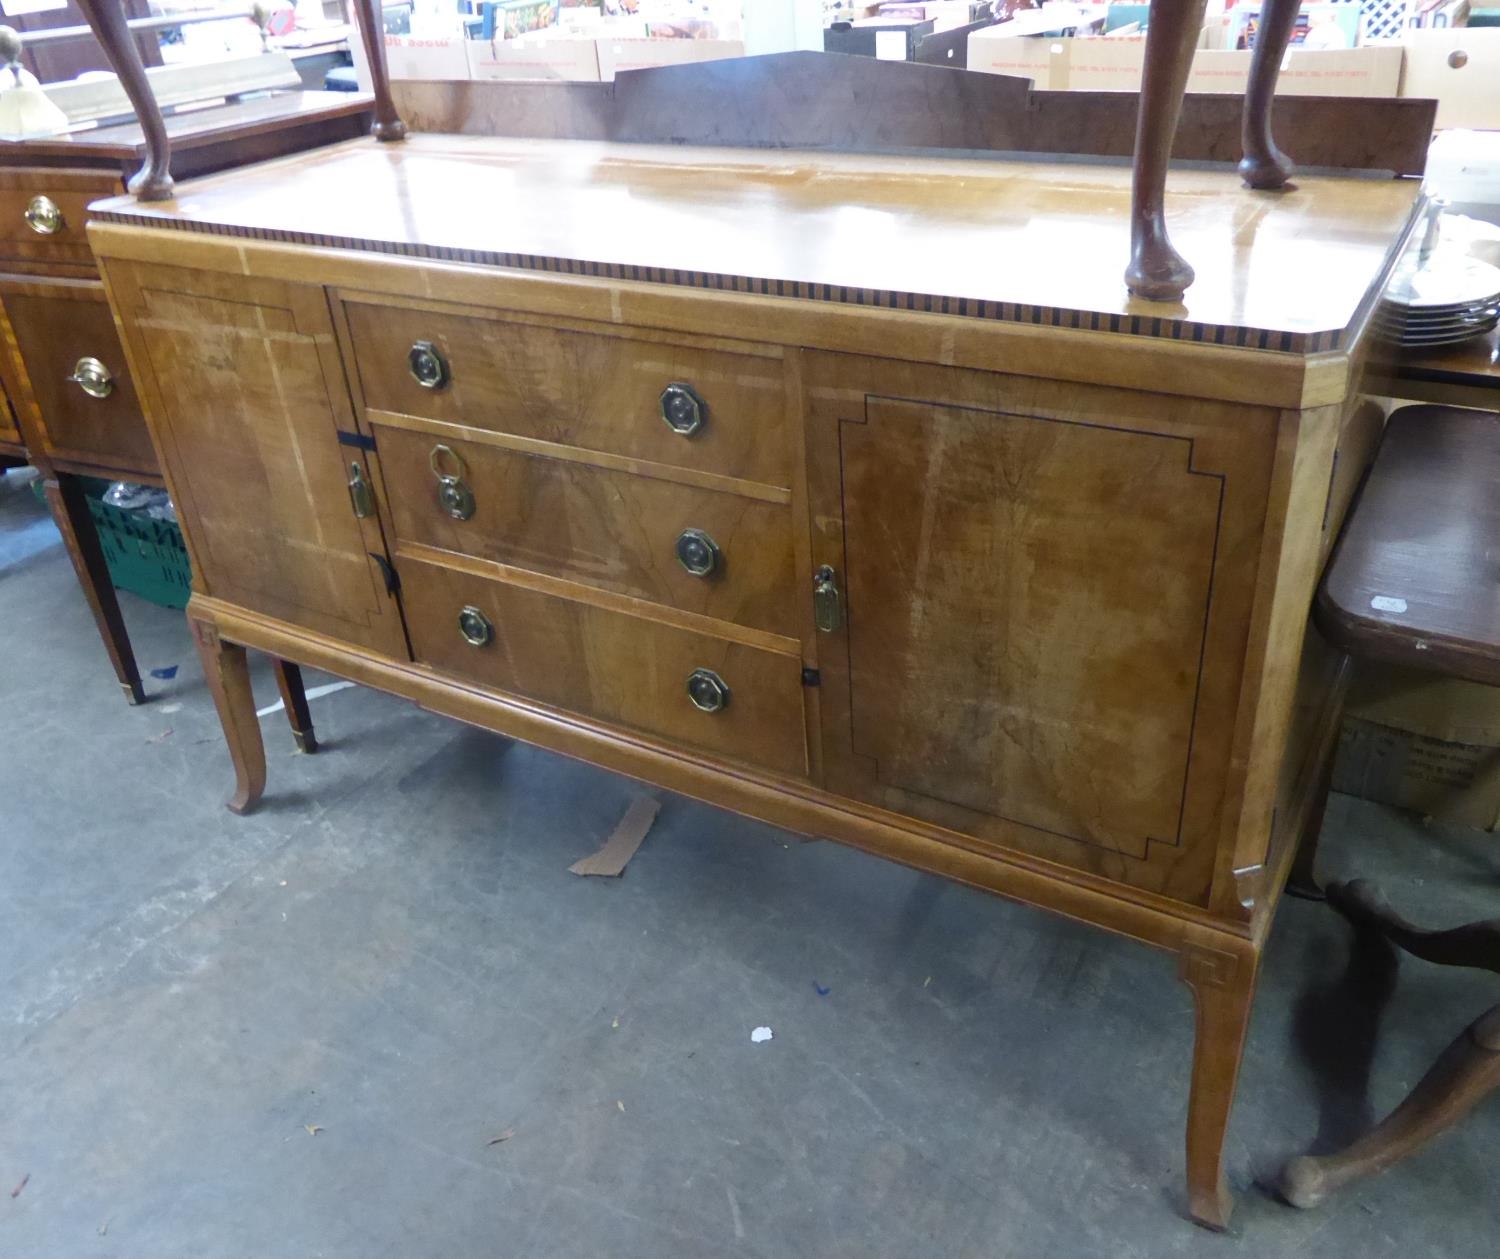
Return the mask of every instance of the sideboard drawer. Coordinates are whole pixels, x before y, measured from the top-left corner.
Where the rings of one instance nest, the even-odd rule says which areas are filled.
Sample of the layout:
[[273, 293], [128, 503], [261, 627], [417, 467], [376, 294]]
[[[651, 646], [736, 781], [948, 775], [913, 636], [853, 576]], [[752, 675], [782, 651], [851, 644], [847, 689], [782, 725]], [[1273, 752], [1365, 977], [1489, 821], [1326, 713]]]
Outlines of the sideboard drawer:
[[[413, 310], [351, 301], [345, 302], [359, 380], [366, 407], [507, 433], [542, 442], [656, 462], [781, 487], [791, 485], [791, 450], [783, 362], [779, 355], [731, 352], [660, 341], [645, 334], [635, 337], [588, 332], [497, 318], [487, 312], [459, 313]], [[675, 427], [664, 417], [664, 393]]]
[[797, 633], [791, 514], [787, 505], [562, 459], [525, 453], [483, 441], [464, 441], [379, 424], [374, 428], [395, 543], [411, 542], [494, 561], [790, 637]]
[[[399, 561], [404, 605], [415, 659], [460, 677], [607, 723], [634, 727], [698, 753], [732, 758], [802, 778], [808, 769], [800, 658], [668, 625], [627, 613], [408, 558]], [[688, 687], [698, 673], [698, 700], [712, 703], [717, 685], [726, 689], [725, 703], [716, 712], [700, 709]]]
[[45, 436], [46, 452], [56, 457], [98, 464], [102, 469], [155, 474], [159, 465], [101, 283], [72, 281], [28, 284], [4, 292], [3, 301]]
[[120, 178], [107, 172], [76, 170], [0, 170], [0, 260], [70, 264], [93, 268], [94, 262], [85, 229], [87, 206], [94, 200], [121, 192]]

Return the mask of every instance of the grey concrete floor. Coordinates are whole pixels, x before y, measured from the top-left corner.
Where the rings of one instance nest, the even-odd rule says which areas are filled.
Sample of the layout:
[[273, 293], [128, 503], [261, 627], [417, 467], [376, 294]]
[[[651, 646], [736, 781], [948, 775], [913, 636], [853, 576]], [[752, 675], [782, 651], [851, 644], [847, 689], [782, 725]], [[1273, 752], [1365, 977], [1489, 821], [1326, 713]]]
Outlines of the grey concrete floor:
[[[1271, 940], [1229, 1150], [1241, 1201], [1232, 1233], [1215, 1237], [1179, 1218], [1191, 1005], [1168, 956], [825, 843], [811, 843], [673, 795], [622, 880], [575, 878], [567, 865], [598, 847], [639, 787], [621, 778], [440, 719], [368, 690], [346, 689], [313, 703], [324, 752], [295, 756], [279, 715], [265, 717], [271, 785], [262, 811], [240, 820], [221, 809], [230, 769], [181, 615], [126, 600], [142, 668], [181, 667], [140, 710], [122, 703], [55, 531], [15, 473], [0, 480], [0, 1248], [3, 1259], [351, 1256], [1177, 1256], [1495, 1256], [1500, 1229], [1498, 1102], [1417, 1158], [1311, 1214], [1284, 1208], [1255, 1186], [1290, 1153], [1341, 1141], [1399, 1098], [1455, 1032], [1498, 995], [1493, 977], [1404, 962], [1396, 980], [1352, 959], [1349, 933], [1326, 907], [1287, 902]], [[1335, 797], [1324, 840], [1330, 870], [1378, 876], [1408, 912], [1447, 923], [1496, 914], [1500, 837], [1431, 828], [1368, 804]]]

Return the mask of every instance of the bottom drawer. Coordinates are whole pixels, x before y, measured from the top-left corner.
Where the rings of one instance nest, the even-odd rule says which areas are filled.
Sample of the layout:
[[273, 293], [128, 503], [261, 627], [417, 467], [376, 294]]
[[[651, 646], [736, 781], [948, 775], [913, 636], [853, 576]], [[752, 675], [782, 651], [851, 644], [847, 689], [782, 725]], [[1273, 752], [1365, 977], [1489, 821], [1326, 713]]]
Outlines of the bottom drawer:
[[[784, 774], [806, 776], [807, 756], [800, 658], [664, 624], [639, 616], [405, 558], [400, 561], [403, 603], [416, 659], [472, 681], [606, 722], [631, 727], [682, 745], [686, 750], [735, 758]], [[709, 705], [724, 699], [715, 711], [700, 709], [688, 687], [696, 673], [696, 699]], [[466, 637], [460, 614], [469, 609], [467, 629], [477, 643]]]

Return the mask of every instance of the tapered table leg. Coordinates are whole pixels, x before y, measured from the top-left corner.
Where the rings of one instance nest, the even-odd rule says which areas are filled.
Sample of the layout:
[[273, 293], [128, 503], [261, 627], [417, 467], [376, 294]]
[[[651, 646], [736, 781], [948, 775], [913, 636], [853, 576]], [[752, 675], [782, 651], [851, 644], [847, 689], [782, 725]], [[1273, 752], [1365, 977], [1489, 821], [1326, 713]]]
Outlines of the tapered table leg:
[[1266, 190], [1282, 188], [1293, 172], [1293, 165], [1275, 144], [1271, 127], [1271, 113], [1279, 72], [1300, 11], [1301, 0], [1266, 0], [1261, 9], [1245, 102], [1242, 127], [1243, 156], [1238, 169], [1245, 183], [1252, 188]]
[[315, 753], [318, 746], [306, 696], [300, 666], [278, 658], [274, 662], [274, 670], [279, 690], [298, 749], [307, 754]]
[[1253, 1002], [1258, 966], [1258, 952], [1247, 942], [1230, 942], [1195, 930], [1189, 934], [1180, 955], [1181, 976], [1191, 989], [1195, 1005], [1195, 1041], [1186, 1144], [1189, 1215], [1197, 1222], [1218, 1232], [1227, 1228], [1234, 1205], [1225, 1170], [1224, 1149]]
[[263, 794], [266, 780], [265, 754], [251, 684], [246, 653], [244, 647], [223, 641], [213, 623], [193, 620], [190, 624], [235, 770], [236, 787], [226, 806], [234, 813], [243, 814], [253, 808]]
[[44, 480], [43, 486], [46, 499], [95, 620], [100, 636], [128, 703], [135, 705], [145, 702], [145, 695], [131, 645], [83, 488], [74, 477], [62, 475]]

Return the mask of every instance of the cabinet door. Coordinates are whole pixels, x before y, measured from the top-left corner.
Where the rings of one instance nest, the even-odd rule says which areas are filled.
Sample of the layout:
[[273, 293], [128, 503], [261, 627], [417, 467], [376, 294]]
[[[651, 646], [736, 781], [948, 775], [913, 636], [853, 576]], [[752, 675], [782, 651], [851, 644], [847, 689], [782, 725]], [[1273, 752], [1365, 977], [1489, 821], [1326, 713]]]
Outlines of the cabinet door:
[[387, 592], [374, 556], [385, 556], [378, 522], [355, 516], [348, 487], [353, 464], [367, 483], [372, 479], [357, 448], [340, 445], [339, 432], [354, 432], [355, 424], [324, 291], [319, 287], [111, 259], [104, 269], [124, 329], [137, 381], [191, 552], [198, 590], [284, 621], [396, 656], [407, 656], [398, 607]]
[[1018, 378], [821, 355], [806, 362], [814, 563], [833, 568], [843, 601], [841, 626], [819, 636], [825, 770], [830, 788], [958, 833], [966, 844], [1017, 849], [1186, 899], [1206, 898], [1229, 759], [1274, 443], [1275, 413]]

